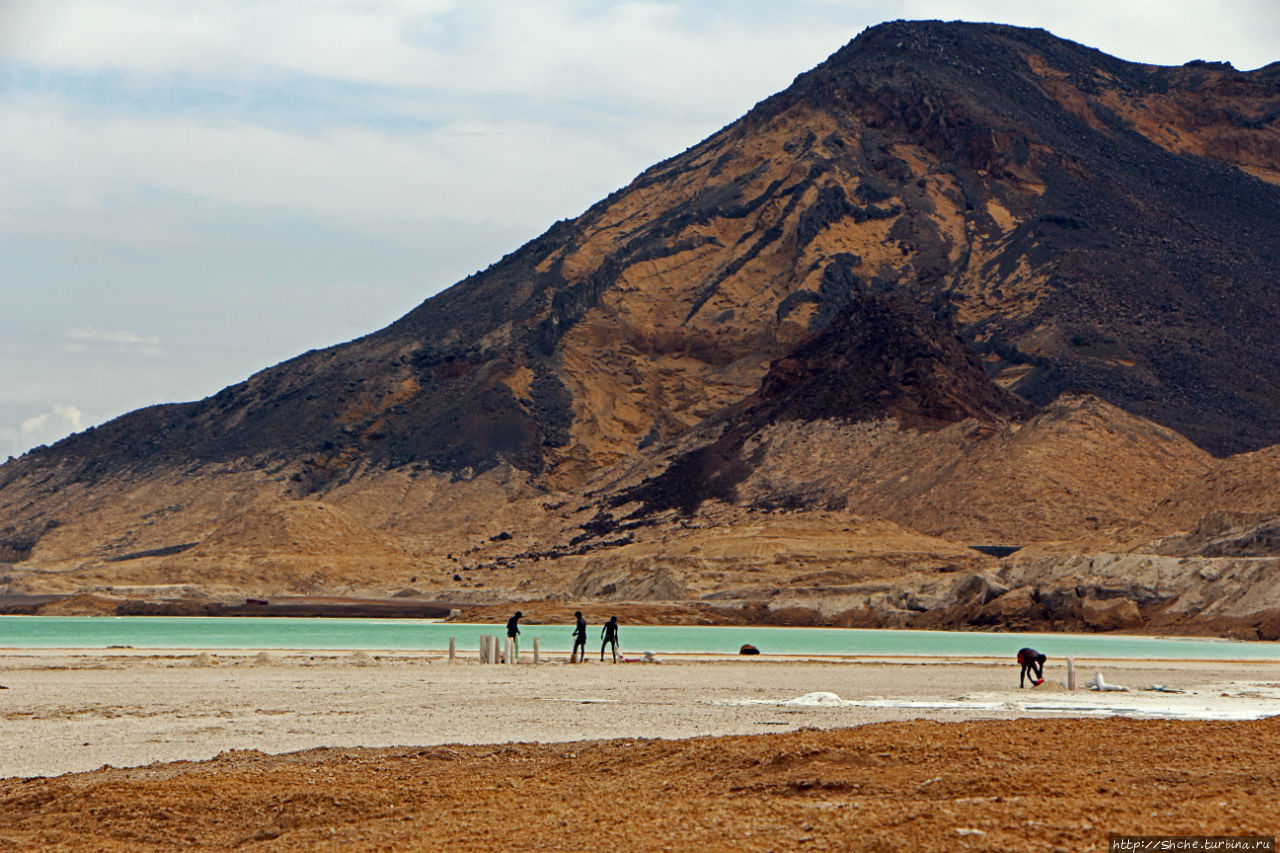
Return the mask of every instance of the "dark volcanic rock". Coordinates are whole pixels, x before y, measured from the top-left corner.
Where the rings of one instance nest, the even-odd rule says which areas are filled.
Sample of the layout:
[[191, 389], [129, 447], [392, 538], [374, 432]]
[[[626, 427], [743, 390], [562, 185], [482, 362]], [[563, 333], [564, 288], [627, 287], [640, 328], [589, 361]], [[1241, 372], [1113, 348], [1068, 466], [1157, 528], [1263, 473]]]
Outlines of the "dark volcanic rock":
[[981, 420], [1020, 419], [1030, 415], [1033, 407], [995, 385], [986, 375], [978, 359], [951, 330], [905, 301], [894, 297], [863, 296], [848, 306], [831, 324], [771, 366], [754, 401], [742, 415], [742, 421], [814, 420], [833, 417], [857, 421], [889, 416], [899, 419], [905, 426], [928, 429], [972, 417]]
[[675, 508], [688, 515], [704, 500], [736, 501], [735, 487], [752, 473], [758, 456], [743, 449], [749, 440], [768, 425], [786, 421], [813, 421], [829, 419], [857, 422], [893, 417], [905, 427], [928, 430], [971, 418], [987, 423], [1022, 420], [1034, 413], [1033, 407], [993, 384], [976, 357], [949, 328], [898, 297], [861, 296], [845, 308], [828, 327], [801, 343], [793, 352], [772, 364], [757, 393], [707, 423], [709, 433], [724, 425], [715, 439], [676, 457], [664, 472], [612, 498], [614, 506], [641, 501], [640, 515]]

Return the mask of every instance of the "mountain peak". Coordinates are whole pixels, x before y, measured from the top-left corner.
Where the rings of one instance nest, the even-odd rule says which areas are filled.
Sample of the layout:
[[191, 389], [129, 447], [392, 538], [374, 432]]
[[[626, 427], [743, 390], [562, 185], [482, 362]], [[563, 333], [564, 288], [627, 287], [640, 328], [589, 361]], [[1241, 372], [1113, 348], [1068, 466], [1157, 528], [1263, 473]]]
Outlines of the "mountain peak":
[[1042, 28], [1028, 28], [996, 23], [930, 20], [896, 20], [868, 27], [830, 58], [829, 64], [838, 65], [860, 56], [911, 56], [917, 59], [944, 59], [953, 64], [962, 64], [975, 69], [989, 68], [1004, 53], [1014, 48], [1044, 52], [1067, 52], [1084, 54], [1097, 61], [1125, 65], [1132, 64], [1097, 50], [1057, 36]]

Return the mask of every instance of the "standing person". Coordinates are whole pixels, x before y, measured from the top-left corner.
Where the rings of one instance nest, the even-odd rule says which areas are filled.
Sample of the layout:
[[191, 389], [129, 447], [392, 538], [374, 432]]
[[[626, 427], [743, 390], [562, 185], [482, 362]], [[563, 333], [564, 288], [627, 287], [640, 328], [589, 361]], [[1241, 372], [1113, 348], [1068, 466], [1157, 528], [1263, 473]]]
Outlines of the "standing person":
[[612, 645], [612, 659], [613, 663], [617, 663], [618, 655], [618, 620], [616, 616], [612, 616], [608, 622], [602, 627], [602, 634], [601, 661], [603, 661], [603, 655], [606, 646]]
[[1046, 656], [1031, 648], [1022, 648], [1017, 655], [1017, 661], [1021, 665], [1020, 682], [1020, 688], [1024, 687], [1025, 678], [1030, 674], [1033, 686], [1037, 686], [1043, 683], [1043, 665], [1046, 660]]
[[575, 611], [576, 623], [575, 629], [572, 635], [574, 639], [573, 649], [571, 653], [571, 661], [584, 662], [587, 637], [587, 623], [581, 611]]
[[511, 638], [513, 647], [513, 658], [511, 662], [518, 662], [519, 644], [519, 630], [518, 621], [523, 615], [521, 611], [517, 611], [507, 622], [507, 637]]

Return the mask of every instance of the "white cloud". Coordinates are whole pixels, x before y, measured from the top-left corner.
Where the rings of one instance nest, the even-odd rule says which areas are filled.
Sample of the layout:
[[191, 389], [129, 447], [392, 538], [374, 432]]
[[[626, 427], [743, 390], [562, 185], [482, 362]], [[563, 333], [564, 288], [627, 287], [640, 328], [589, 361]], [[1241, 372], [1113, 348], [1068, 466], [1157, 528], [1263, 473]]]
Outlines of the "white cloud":
[[62, 404], [55, 404], [50, 411], [23, 421], [20, 427], [20, 432], [25, 435], [37, 434], [46, 427], [50, 419], [59, 420], [69, 424], [72, 430], [82, 429], [82, 411], [74, 405]]
[[69, 329], [67, 336], [76, 341], [83, 341], [127, 345], [158, 346], [160, 342], [156, 336], [144, 336], [132, 331], [100, 331], [91, 326]]
[[84, 428], [84, 413], [74, 404], [56, 403], [49, 410], [22, 420], [17, 427], [0, 427], [0, 442], [8, 445], [10, 454], [18, 454], [38, 445], [52, 442]]
[[159, 2], [152, 0], [32, 0], [16, 3], [10, 13], [5, 53], [24, 62], [85, 70], [110, 69], [150, 73], [171, 71], [206, 72], [212, 68], [292, 67], [302, 71], [356, 79], [393, 79], [415, 53], [397, 33], [404, 20], [429, 19], [453, 6], [451, 2], [351, 2], [347, 0], [310, 0], [306, 2], [263, 2], [259, 0], [223, 0], [217, 3]]
[[[68, 337], [79, 340], [110, 342], [127, 344], [132, 343], [143, 343], [144, 339], [138, 333], [129, 331], [111, 332], [99, 331], [91, 326], [68, 330]], [[158, 341], [152, 338], [153, 343]]]

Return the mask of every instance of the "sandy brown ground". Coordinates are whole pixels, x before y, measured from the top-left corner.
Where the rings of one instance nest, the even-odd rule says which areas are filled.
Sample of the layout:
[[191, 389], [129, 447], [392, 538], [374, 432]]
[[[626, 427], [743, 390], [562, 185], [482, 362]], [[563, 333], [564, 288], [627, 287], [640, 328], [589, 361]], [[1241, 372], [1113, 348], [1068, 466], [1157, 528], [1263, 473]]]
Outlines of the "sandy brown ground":
[[[1050, 682], [1046, 691], [1017, 691], [1015, 668], [1003, 663], [673, 660], [662, 665], [482, 666], [423, 655], [296, 654], [204, 656], [113, 653], [0, 653], [1, 707], [0, 778], [0, 850], [327, 849], [901, 850], [1106, 850], [1107, 834], [1276, 834], [1280, 824], [1280, 718], [1242, 722], [1027, 717], [1026, 704], [1073, 698]], [[1252, 691], [1274, 687], [1275, 664], [1111, 664], [1099, 665], [1118, 684], [1166, 683], [1218, 707], [1259, 701]], [[978, 710], [795, 706], [781, 703], [814, 690], [865, 701], [1007, 700], [1007, 708]], [[21, 776], [161, 760], [174, 762], [25, 779]]]

